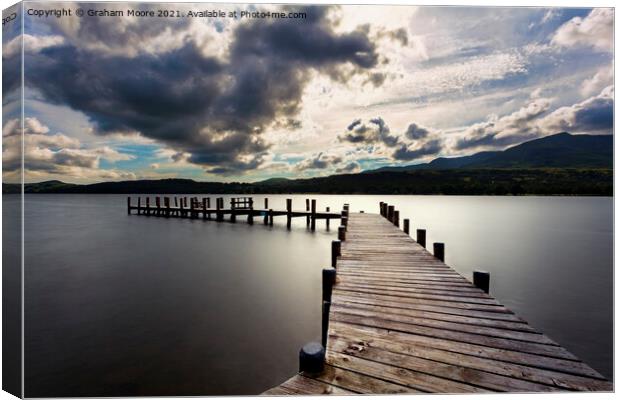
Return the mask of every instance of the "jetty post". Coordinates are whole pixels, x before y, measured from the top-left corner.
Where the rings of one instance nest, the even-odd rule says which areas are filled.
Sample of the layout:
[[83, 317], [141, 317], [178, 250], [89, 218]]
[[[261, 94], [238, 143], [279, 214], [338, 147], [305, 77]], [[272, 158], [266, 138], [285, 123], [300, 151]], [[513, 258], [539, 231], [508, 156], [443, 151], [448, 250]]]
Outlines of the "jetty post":
[[292, 199], [286, 199], [287, 220], [287, 229], [289, 229], [291, 228], [292, 210]]
[[337, 260], [337, 256], [338, 258], [341, 254], [341, 242], [338, 240], [333, 240], [331, 244], [331, 259], [332, 267], [336, 268]]
[[235, 223], [236, 221], [236, 215], [235, 206], [236, 208], [235, 199], [233, 198], [231, 198], [231, 202], [230, 217], [230, 222]]
[[416, 234], [416, 242], [425, 248], [426, 246], [426, 230], [424, 229], [417, 229]]
[[404, 219], [403, 222], [403, 230], [408, 236], [410, 232], [410, 220], [408, 219]]
[[[325, 219], [326, 223], [326, 230], [329, 230], [330, 228], [330, 219], [329, 217]], [[326, 207], [326, 213], [329, 213], [330, 211], [330, 207]]]
[[435, 242], [437, 243], [433, 243], [433, 253], [436, 258], [443, 262], [445, 261], [445, 244], [443, 243]]
[[313, 232], [316, 228], [316, 199], [312, 199], [311, 202], [311, 229]]
[[484, 291], [484, 292], [488, 294], [489, 293], [490, 281], [490, 273], [486, 271], [483, 271], [477, 270], [473, 272], [473, 282], [476, 287]]
[[342, 242], [346, 240], [346, 227], [342, 225], [340, 225], [338, 229], [338, 240], [340, 240]]

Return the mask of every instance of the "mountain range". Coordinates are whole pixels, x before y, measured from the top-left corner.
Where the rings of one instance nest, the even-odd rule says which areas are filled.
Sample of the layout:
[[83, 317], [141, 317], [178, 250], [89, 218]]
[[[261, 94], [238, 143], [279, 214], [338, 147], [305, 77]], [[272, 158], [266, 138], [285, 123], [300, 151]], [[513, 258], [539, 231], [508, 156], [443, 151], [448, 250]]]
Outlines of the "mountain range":
[[[501, 151], [489, 151], [461, 157], [435, 159], [428, 163], [404, 166], [386, 167], [354, 174], [345, 174], [303, 179], [272, 178], [261, 182], [243, 183], [198, 182], [190, 179], [172, 179], [107, 182], [83, 185], [65, 183], [57, 180], [26, 184], [23, 189], [27, 193], [121, 193], [170, 194], [174, 193], [195, 194], [255, 193], [402, 194], [502, 195], [506, 194], [575, 195], [613, 195], [613, 135], [572, 135], [568, 133], [560, 133], [520, 144]], [[20, 193], [22, 187], [18, 184], [3, 184], [3, 193]]]
[[469, 156], [449, 158], [437, 158], [428, 163], [405, 166], [385, 167], [364, 172], [395, 171], [407, 171], [421, 169], [501, 168], [613, 168], [613, 135], [574, 135], [564, 132], [553, 135], [525, 142], [502, 151], [492, 151], [480, 152]]

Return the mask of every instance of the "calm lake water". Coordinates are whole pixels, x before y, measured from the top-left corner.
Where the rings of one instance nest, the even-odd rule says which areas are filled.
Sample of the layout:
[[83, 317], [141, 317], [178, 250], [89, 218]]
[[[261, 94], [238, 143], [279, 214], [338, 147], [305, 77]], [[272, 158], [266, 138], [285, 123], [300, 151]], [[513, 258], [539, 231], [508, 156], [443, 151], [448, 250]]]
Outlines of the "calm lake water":
[[[330, 241], [336, 237], [335, 220], [329, 233], [320, 221], [315, 232], [306, 231], [304, 219], [296, 219], [292, 231], [287, 231], [284, 218], [276, 218], [274, 227], [266, 227], [257, 219], [252, 227], [240, 221], [234, 224], [126, 215], [126, 195], [27, 195], [25, 206], [25, 314], [26, 396], [201, 395], [256, 394], [283, 381], [296, 372], [299, 346], [320, 338], [320, 270], [330, 264]], [[440, 241], [446, 243], [446, 262], [469, 279], [474, 268], [491, 271], [491, 293], [525, 319], [608, 377], [612, 378], [613, 198], [390, 196], [269, 196], [271, 209], [285, 208], [285, 198], [292, 197], [295, 210], [303, 208], [305, 197], [317, 198], [318, 210], [340, 210], [344, 201], [351, 204], [351, 211], [378, 212], [380, 200], [396, 204], [402, 218], [411, 218], [412, 229], [427, 228], [427, 242]], [[4, 196], [4, 216], [17, 208], [18, 196]], [[254, 196], [255, 204], [262, 204], [264, 196]]]

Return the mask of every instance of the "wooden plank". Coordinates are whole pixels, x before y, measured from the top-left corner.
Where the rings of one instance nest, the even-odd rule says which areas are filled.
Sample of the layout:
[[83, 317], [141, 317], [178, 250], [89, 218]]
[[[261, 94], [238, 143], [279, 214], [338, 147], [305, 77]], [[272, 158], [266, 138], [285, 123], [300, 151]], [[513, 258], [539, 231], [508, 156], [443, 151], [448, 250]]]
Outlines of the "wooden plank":
[[[593, 379], [538, 367], [534, 367], [514, 362], [515, 358], [510, 358], [511, 353], [497, 354], [484, 352], [474, 347], [469, 351], [465, 348], [445, 346], [440, 341], [429, 341], [423, 337], [367, 327], [363, 327], [335, 322], [330, 322], [330, 340], [327, 345], [330, 346], [332, 338], [352, 341], [359, 346], [382, 348], [389, 351], [471, 368], [498, 374], [573, 390], [608, 390], [612, 387], [611, 383], [602, 379]], [[515, 361], [521, 361], [518, 357]]]
[[567, 360], [576, 360], [577, 358], [562, 347], [493, 337], [428, 327], [392, 321], [381, 318], [382, 319], [335, 312], [330, 314], [330, 321], [336, 321], [397, 331], [428, 337], [432, 340], [447, 340], [460, 345], [479, 345], [492, 350], [509, 350], [521, 353], [523, 357], [527, 356], [531, 357], [542, 356], [557, 359], [558, 364], [562, 359]]
[[433, 328], [443, 329], [451, 331], [469, 333], [492, 337], [500, 338], [513, 339], [519, 341], [553, 345], [554, 346], [559, 346], [547, 337], [539, 333], [518, 331], [510, 329], [485, 326], [481, 326], [477, 324], [467, 324], [451, 321], [446, 321], [428, 318], [424, 315], [420, 315], [416, 318], [411, 318], [411, 315], [403, 315], [398, 313], [394, 313], [386, 309], [380, 311], [370, 310], [366, 308], [351, 306], [340, 306], [337, 299], [333, 299], [331, 309], [335, 313], [341, 313], [385, 320]]
[[361, 358], [331, 351], [327, 351], [326, 363], [343, 368], [349, 369], [361, 373], [409, 387], [418, 391], [441, 393], [448, 393], [489, 392], [489, 390], [458, 382], [399, 367], [368, 360]]
[[288, 390], [295, 395], [313, 394], [326, 395], [333, 394], [337, 395], [350, 394], [355, 394], [355, 393], [345, 389], [305, 376], [299, 374], [280, 385], [283, 389]]
[[387, 381], [375, 378], [371, 376], [336, 367], [328, 363], [326, 363], [323, 373], [314, 376], [314, 379], [318, 380], [327, 384], [350, 390], [349, 393], [372, 394], [393, 394], [419, 392], [406, 386], [400, 385]]
[[561, 389], [554, 386], [546, 385], [487, 372], [468, 367], [460, 366], [409, 355], [395, 353], [375, 347], [351, 341], [344, 340], [340, 338], [331, 337], [330, 350], [348, 355], [379, 362], [390, 365], [401, 367], [460, 382], [492, 390], [501, 391], [540, 392], [559, 390]]
[[536, 332], [532, 327], [521, 321], [517, 322], [492, 319], [472, 316], [468, 313], [464, 316], [441, 312], [420, 310], [411, 308], [406, 308], [394, 307], [389, 301], [387, 306], [382, 306], [367, 302], [361, 302], [354, 298], [348, 298], [342, 295], [332, 299], [332, 305], [339, 305], [364, 309], [382, 313], [396, 314], [410, 317], [415, 319], [420, 318], [451, 322], [504, 329], [527, 332]]

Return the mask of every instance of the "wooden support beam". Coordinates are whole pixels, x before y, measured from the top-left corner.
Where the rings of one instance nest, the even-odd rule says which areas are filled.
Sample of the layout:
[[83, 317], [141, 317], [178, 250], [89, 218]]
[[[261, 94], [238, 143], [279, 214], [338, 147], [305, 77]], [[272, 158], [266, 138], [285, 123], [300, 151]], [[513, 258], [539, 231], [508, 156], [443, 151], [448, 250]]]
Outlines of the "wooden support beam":
[[311, 229], [313, 232], [316, 228], [316, 201], [317, 200], [313, 199], [311, 201]]
[[477, 270], [473, 272], [473, 280], [474, 285], [488, 294], [489, 293], [490, 285], [490, 274], [489, 272]]
[[142, 198], [138, 197], [138, 210], [137, 214], [140, 214], [141, 204], [141, 199]]
[[338, 239], [342, 242], [346, 240], [346, 227], [341, 225], [338, 229]]
[[[306, 199], [306, 212], [309, 212], [310, 210], [310, 200], [308, 199]], [[310, 216], [308, 215], [306, 215], [306, 226], [308, 227], [310, 224]]]
[[408, 219], [404, 219], [403, 222], [403, 231], [407, 234], [409, 235], [410, 231], [410, 220]]
[[425, 248], [426, 246], [426, 230], [424, 229], [417, 229], [416, 234], [416, 242]]
[[236, 222], [236, 218], [235, 203], [234, 199], [231, 199], [231, 203], [230, 208], [231, 209], [230, 214], [230, 222], [234, 223]]
[[433, 243], [433, 252], [434, 256], [443, 262], [445, 261], [445, 247], [444, 243], [440, 243], [436, 242], [437, 243]]
[[325, 348], [319, 343], [315, 342], [311, 342], [303, 346], [299, 354], [299, 372], [312, 373], [318, 373], [324, 370], [325, 353]]
[[387, 217], [388, 221], [392, 222], [393, 221], [394, 207], [393, 205], [389, 205], [388, 208]]
[[341, 254], [341, 242], [338, 240], [333, 240], [331, 244], [331, 261], [332, 267], [336, 268], [337, 264], [337, 259]]
[[[330, 228], [330, 218], [326, 218], [325, 221], [326, 219], [326, 230], [329, 230]], [[326, 213], [329, 213], [330, 211], [330, 207], [326, 207]]]
[[291, 217], [292, 207], [292, 199], [286, 199], [287, 218], [287, 229], [290, 229], [291, 227], [291, 223], [292, 215]]
[[331, 302], [329, 301], [323, 301], [322, 304], [322, 345], [325, 349], [327, 347], [327, 343], [329, 323], [329, 315], [331, 306]]
[[273, 226], [274, 219], [273, 210], [274, 209], [269, 209], [268, 213], [269, 215], [269, 225], [272, 226]]
[[223, 214], [221, 210], [223, 201], [223, 198], [216, 198], [216, 220], [219, 221], [223, 221]]
[[399, 212], [398, 210], [394, 210], [393, 221], [392, 220], [393, 224], [397, 227], [400, 227], [400, 223]]
[[127, 212], [129, 216], [131, 213], [131, 197], [127, 197]]

